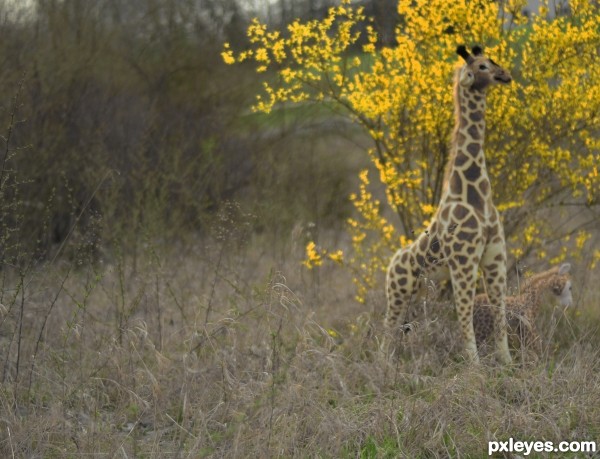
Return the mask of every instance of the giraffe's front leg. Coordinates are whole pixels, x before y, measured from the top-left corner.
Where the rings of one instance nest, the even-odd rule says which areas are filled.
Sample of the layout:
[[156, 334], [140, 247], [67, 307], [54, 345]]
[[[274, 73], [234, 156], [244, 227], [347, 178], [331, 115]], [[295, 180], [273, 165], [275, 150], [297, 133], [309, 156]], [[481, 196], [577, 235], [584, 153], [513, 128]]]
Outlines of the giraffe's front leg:
[[503, 237], [502, 240], [487, 246], [483, 255], [481, 265], [491, 308], [494, 314], [495, 336], [496, 348], [498, 357], [503, 364], [510, 364], [512, 360], [510, 354], [508, 344], [506, 314], [505, 302], [506, 292], [506, 252]]
[[475, 295], [476, 285], [477, 264], [473, 265], [459, 265], [455, 263], [450, 263], [451, 278], [454, 294], [455, 305], [459, 322], [461, 329], [467, 358], [474, 363], [479, 363], [479, 360], [473, 323], [473, 307]]

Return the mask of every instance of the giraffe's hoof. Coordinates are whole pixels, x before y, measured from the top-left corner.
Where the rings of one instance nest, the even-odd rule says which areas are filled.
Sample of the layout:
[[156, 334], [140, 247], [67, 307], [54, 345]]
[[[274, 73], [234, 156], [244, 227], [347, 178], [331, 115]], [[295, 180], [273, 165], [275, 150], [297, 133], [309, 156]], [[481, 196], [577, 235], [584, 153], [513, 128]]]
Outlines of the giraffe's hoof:
[[511, 354], [506, 355], [504, 354], [500, 354], [499, 359], [501, 364], [504, 365], [509, 365], [512, 363], [512, 359], [510, 355]]

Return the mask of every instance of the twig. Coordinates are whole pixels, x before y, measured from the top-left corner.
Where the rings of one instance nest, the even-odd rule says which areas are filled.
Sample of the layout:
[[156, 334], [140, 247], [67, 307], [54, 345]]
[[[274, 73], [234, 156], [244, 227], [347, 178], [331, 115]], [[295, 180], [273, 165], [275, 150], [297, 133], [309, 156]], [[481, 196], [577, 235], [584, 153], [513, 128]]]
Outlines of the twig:
[[4, 176], [6, 169], [6, 164], [9, 158], [10, 148], [10, 142], [15, 124], [15, 116], [18, 108], [18, 104], [20, 97], [21, 92], [23, 87], [25, 78], [25, 74], [23, 74], [18, 86], [17, 91], [14, 97], [14, 101], [10, 116], [9, 127], [8, 125], [6, 137], [3, 137], [4, 143], [5, 144], [3, 160], [2, 161], [2, 166], [0, 170], [0, 190], [3, 186]]
[[215, 269], [215, 275], [213, 281], [211, 285], [211, 290], [209, 298], [205, 315], [205, 326], [208, 322], [209, 316], [212, 310], [212, 306], [214, 298], [216, 286], [223, 257], [225, 246], [224, 240], [222, 241], [217, 262], [217, 265]]
[[271, 374], [271, 383], [270, 404], [269, 427], [268, 435], [266, 444], [267, 448], [267, 456], [271, 457], [270, 451], [273, 428], [273, 421], [275, 409], [277, 374], [279, 369], [280, 357], [280, 349], [281, 345], [280, 338], [280, 333], [282, 329], [283, 321], [283, 315], [280, 317], [277, 331], [272, 335], [272, 351]]
[[9, 425], [8, 427], [7, 425], [7, 431], [8, 435], [9, 443], [11, 450], [11, 455], [13, 459], [15, 458], [15, 454], [13, 445], [12, 440], [12, 438]]

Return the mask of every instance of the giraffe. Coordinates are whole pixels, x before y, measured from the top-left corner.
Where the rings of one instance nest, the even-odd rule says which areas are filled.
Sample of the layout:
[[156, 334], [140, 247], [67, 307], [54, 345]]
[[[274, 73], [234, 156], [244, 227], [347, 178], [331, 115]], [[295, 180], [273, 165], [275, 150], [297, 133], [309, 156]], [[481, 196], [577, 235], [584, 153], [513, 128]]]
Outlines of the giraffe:
[[[490, 302], [495, 312], [496, 341], [497, 355], [501, 362], [507, 364], [511, 362], [507, 339], [505, 311], [506, 278], [506, 253], [503, 227], [497, 210], [492, 201], [490, 181], [488, 177], [483, 149], [485, 125], [486, 91], [491, 86], [510, 83], [512, 79], [509, 72], [484, 55], [481, 46], [474, 46], [470, 52], [462, 45], [457, 48], [457, 54], [465, 60], [464, 65], [456, 70], [454, 86], [455, 126], [440, 204], [427, 229], [411, 244], [397, 251], [388, 266], [386, 279], [387, 309], [385, 323], [387, 331], [410, 330], [410, 325], [405, 322], [408, 305], [417, 298], [427, 279], [434, 281], [450, 280], [453, 288], [454, 300], [464, 342], [466, 358], [473, 363], [479, 362], [473, 324], [473, 307], [478, 271], [481, 267]], [[398, 328], [399, 318], [405, 324]]]
[[[541, 305], [547, 303], [553, 303], [557, 302], [566, 308], [572, 304], [572, 283], [569, 273], [571, 266], [569, 262], [536, 274], [526, 279], [519, 295], [506, 297], [506, 313], [509, 338], [514, 348], [521, 346], [529, 347], [533, 346], [538, 354], [541, 354], [541, 341], [537, 332], [536, 319]], [[475, 297], [473, 321], [477, 344], [483, 343], [488, 340], [493, 331], [494, 313], [486, 294], [480, 294]]]

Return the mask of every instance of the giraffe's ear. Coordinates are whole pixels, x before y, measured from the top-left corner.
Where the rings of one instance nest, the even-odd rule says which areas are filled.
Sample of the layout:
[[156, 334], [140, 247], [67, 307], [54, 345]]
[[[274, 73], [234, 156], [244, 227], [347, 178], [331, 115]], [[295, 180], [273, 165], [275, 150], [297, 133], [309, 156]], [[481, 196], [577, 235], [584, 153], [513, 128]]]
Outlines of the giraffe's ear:
[[473, 84], [474, 80], [474, 75], [471, 69], [467, 66], [463, 66], [460, 71], [459, 78], [459, 84], [463, 87], [469, 87]]
[[456, 50], [457, 54], [463, 58], [467, 63], [471, 63], [473, 59], [464, 45], [459, 45]]
[[483, 54], [483, 49], [481, 46], [477, 45], [476, 45], [472, 47], [472, 53], [474, 56], [478, 56]]
[[558, 274], [561, 275], [563, 275], [569, 272], [571, 267], [571, 264], [569, 263], [563, 263], [559, 268]]

